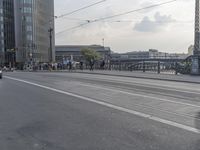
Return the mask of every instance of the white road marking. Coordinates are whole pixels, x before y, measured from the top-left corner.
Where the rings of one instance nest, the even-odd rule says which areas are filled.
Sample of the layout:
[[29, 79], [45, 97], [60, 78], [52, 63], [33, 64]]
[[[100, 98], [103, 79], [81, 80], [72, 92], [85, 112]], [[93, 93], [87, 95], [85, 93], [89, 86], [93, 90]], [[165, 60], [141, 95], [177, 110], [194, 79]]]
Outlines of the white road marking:
[[84, 84], [78, 84], [80, 85], [90, 87], [101, 89], [102, 89], [106, 90], [105, 89], [109, 91], [121, 93], [134, 96], [142, 97], [150, 99], [154, 99], [155, 101], [155, 99], [161, 101], [173, 103], [179, 104], [183, 105], [190, 106], [198, 108], [200, 108], [200, 105], [196, 105], [188, 103], [175, 101], [162, 98], [160, 98], [152, 96], [140, 94], [137, 94], [124, 91], [116, 89], [112, 89], [104, 87], [94, 85]]
[[31, 82], [24, 80], [11, 77], [7, 76], [5, 76], [5, 78], [16, 81], [24, 83], [38, 87], [55, 92], [62, 94], [63, 94], [77, 98], [87, 101], [91, 102], [104, 106], [114, 109], [124, 112], [128, 113], [141, 117], [145, 118], [158, 122], [172, 126], [182, 129], [195, 133], [200, 134], [200, 131], [198, 129], [188, 126], [171, 121], [160, 118], [147, 114], [139, 112], [122, 107], [107, 103], [83, 96], [75, 94], [61, 90], [60, 90], [46, 86], [39, 84]]

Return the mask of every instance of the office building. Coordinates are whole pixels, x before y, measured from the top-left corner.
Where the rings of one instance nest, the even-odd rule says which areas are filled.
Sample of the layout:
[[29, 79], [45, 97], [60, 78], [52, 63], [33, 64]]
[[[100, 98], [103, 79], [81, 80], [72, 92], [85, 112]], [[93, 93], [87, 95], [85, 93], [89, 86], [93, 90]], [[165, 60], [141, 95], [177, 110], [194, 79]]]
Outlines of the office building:
[[14, 66], [15, 58], [15, 42], [14, 25], [14, 0], [0, 0], [0, 66], [2, 66], [5, 64], [9, 66]]
[[[54, 0], [15, 0], [14, 5], [15, 9], [15, 38], [16, 46], [15, 44], [16, 52], [16, 61], [18, 65], [19, 66], [30, 65], [34, 65], [43, 62], [53, 62], [55, 57], [54, 52], [55, 45], [54, 26]], [[51, 42], [50, 40], [50, 33], [51, 35]]]

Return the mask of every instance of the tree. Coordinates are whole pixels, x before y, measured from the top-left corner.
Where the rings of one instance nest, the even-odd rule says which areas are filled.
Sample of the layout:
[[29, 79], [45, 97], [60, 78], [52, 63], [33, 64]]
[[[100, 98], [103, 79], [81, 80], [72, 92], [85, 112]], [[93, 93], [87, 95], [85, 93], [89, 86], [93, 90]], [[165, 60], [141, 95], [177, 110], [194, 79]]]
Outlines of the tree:
[[86, 61], [90, 62], [91, 60], [96, 61], [100, 59], [101, 59], [101, 55], [99, 53], [92, 49], [88, 48], [85, 48], [81, 50], [81, 53], [84, 57]]

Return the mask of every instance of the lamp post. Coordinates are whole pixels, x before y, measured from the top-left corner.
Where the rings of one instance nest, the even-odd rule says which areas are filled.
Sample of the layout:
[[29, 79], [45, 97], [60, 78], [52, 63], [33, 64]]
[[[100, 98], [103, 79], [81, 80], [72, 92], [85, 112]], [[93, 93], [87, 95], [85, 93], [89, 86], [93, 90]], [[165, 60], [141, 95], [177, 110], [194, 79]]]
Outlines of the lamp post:
[[52, 45], [52, 35], [53, 31], [54, 31], [52, 27], [50, 27], [49, 31], [48, 29], [49, 35], [49, 41], [50, 39], [49, 45], [50, 43], [49, 50], [49, 60], [51, 64], [53, 60], [52, 57], [52, 50], [53, 52]]
[[53, 38], [54, 26], [54, 19], [58, 18], [56, 17], [58, 16], [51, 16], [51, 19], [49, 21], [49, 30], [48, 28], [49, 36], [49, 60], [51, 64], [53, 61], [53, 44], [52, 46], [53, 42]]

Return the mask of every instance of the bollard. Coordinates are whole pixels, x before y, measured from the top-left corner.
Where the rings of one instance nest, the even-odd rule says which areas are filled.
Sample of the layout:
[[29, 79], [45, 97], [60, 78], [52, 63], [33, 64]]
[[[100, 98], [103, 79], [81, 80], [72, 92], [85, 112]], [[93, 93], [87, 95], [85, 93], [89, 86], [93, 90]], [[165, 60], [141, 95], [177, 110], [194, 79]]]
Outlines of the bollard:
[[160, 61], [158, 61], [158, 74], [160, 74]]
[[147, 71], [145, 69], [145, 62], [143, 60], [143, 72]]
[[176, 61], [175, 66], [175, 75], [179, 74], [178, 73], [178, 63]]

